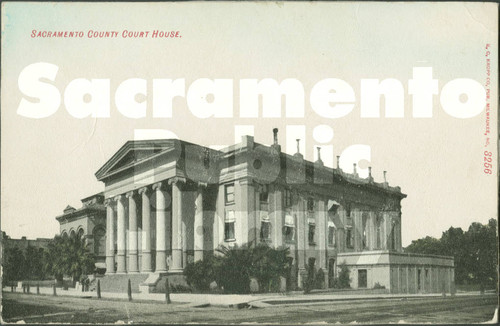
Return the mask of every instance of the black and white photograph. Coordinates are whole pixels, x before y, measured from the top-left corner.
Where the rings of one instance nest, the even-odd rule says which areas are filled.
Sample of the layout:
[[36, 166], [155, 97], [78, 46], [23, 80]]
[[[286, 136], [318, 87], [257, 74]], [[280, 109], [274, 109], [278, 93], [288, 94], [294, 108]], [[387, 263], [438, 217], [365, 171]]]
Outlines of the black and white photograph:
[[472, 324], [498, 323], [498, 3], [476, 2], [121, 2], [3, 2], [1, 9], [1, 323], [112, 324]]

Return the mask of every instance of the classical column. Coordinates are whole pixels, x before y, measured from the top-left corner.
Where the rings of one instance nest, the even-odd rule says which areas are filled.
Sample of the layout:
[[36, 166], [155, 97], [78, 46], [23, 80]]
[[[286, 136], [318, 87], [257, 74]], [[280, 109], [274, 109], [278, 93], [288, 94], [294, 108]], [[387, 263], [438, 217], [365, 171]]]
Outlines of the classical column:
[[182, 271], [183, 267], [182, 260], [183, 260], [182, 253], [183, 250], [182, 245], [183, 241], [182, 232], [182, 193], [179, 187], [180, 178], [173, 178], [168, 181], [172, 188], [172, 265], [170, 271], [174, 272], [178, 272]]
[[149, 196], [151, 191], [146, 187], [144, 187], [138, 190], [142, 197], [142, 229], [143, 233], [142, 240], [142, 251], [141, 272], [152, 272], [151, 255], [151, 221], [150, 200]]
[[162, 190], [163, 182], [159, 182], [154, 184], [152, 189], [156, 191], [156, 272], [167, 272], [166, 257], [166, 201], [165, 194]]
[[203, 259], [204, 247], [203, 222], [203, 191], [204, 185], [200, 184], [198, 186], [195, 203], [195, 207], [194, 230], [194, 262], [199, 261]]
[[124, 199], [124, 195], [119, 195], [114, 198], [117, 204], [117, 269], [116, 273], [126, 273], [126, 236], [125, 231], [126, 233], [125, 218], [125, 209], [123, 201]]
[[129, 211], [129, 233], [128, 250], [129, 260], [128, 273], [138, 273], [138, 243], [137, 220], [137, 208], [135, 195], [136, 193], [135, 191], [131, 191], [126, 194], [127, 199], [128, 197]]
[[106, 244], [106, 274], [115, 274], [115, 268], [114, 245], [114, 211], [112, 206], [113, 200], [108, 198], [105, 202], [106, 210], [106, 235], [107, 239]]

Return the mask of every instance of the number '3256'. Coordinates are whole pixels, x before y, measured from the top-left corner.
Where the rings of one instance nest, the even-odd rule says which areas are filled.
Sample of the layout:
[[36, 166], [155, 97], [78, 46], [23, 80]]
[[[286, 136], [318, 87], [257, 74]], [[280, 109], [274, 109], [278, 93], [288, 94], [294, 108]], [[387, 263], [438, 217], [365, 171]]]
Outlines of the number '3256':
[[485, 166], [484, 172], [487, 174], [492, 174], [492, 169], [491, 171], [492, 166], [491, 161], [492, 163], [492, 152], [486, 151], [484, 153], [484, 168]]

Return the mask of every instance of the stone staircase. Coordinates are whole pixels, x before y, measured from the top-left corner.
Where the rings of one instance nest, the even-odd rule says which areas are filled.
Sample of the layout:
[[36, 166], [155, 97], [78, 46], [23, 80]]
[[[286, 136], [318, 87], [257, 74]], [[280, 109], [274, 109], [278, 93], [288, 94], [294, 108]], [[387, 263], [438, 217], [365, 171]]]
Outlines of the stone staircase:
[[133, 293], [139, 293], [139, 285], [145, 281], [149, 276], [151, 274], [117, 274], [115, 275], [105, 275], [99, 278], [102, 292], [112, 292], [127, 293], [128, 285], [129, 278], [131, 282], [131, 289]]

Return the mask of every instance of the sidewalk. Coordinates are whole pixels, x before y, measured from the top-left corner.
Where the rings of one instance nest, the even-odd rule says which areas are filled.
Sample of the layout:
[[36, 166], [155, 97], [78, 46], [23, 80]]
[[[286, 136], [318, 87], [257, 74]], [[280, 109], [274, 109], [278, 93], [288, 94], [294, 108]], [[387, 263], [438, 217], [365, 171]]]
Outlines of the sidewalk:
[[[295, 292], [287, 294], [264, 294], [252, 295], [208, 294], [176, 293], [171, 293], [170, 298], [173, 303], [181, 304], [185, 304], [193, 307], [206, 305], [228, 307], [237, 307], [239, 308], [248, 306], [259, 307], [264, 307], [274, 305], [281, 305], [300, 304], [342, 301], [363, 300], [374, 300], [414, 298], [437, 297], [442, 297], [441, 293], [423, 294], [341, 294], [332, 293], [310, 294], [306, 295], [302, 293]], [[132, 293], [132, 300], [165, 302], [166, 300], [164, 293]], [[63, 290], [57, 287], [57, 296], [68, 296], [86, 298], [96, 298], [98, 294], [94, 291], [88, 292], [83, 292], [73, 289]], [[102, 292], [100, 296], [104, 299], [113, 299], [128, 300], [127, 293]], [[47, 295], [53, 295], [53, 288], [40, 288], [40, 294]], [[458, 292], [456, 296], [479, 295], [479, 292]], [[36, 287], [30, 289], [31, 295], [36, 295]], [[2, 290], [6, 292], [10, 292], [10, 287], [6, 287]], [[16, 293], [21, 293], [18, 288]], [[494, 293], [484, 295], [494, 295]]]

